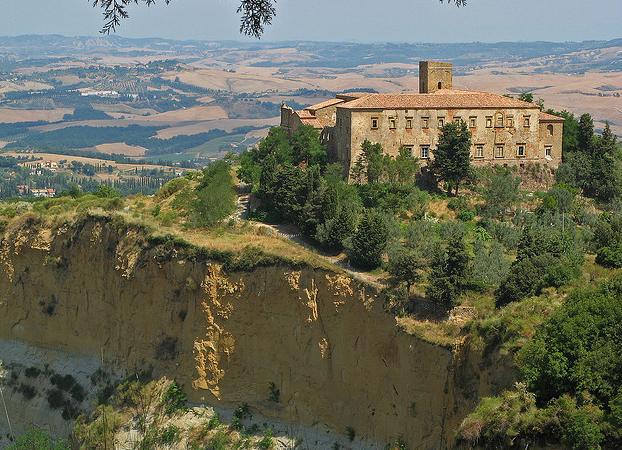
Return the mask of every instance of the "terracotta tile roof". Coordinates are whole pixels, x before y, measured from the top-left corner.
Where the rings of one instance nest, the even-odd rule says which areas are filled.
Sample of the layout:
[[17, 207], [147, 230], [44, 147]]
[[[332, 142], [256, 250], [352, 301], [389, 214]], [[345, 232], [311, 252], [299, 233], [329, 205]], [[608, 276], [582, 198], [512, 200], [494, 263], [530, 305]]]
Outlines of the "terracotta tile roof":
[[323, 129], [324, 125], [316, 118], [315, 117], [311, 118], [306, 118], [308, 117], [302, 118], [301, 116], [300, 120], [303, 125], [310, 125], [317, 129]]
[[350, 101], [356, 99], [372, 94], [371, 92], [352, 92], [348, 93], [341, 93], [336, 95], [336, 98], [341, 99], [346, 101]]
[[344, 101], [343, 99], [335, 98], [333, 98], [317, 104], [309, 106], [310, 107], [305, 108], [305, 110], [312, 111], [316, 111], [323, 108], [335, 105], [336, 104], [343, 103]]
[[400, 94], [369, 94], [336, 107], [340, 108], [357, 109], [442, 109], [448, 108], [455, 109], [484, 108], [538, 108], [534, 104], [495, 94], [482, 92], [458, 90], [442, 89], [429, 94], [410, 93]]
[[548, 114], [549, 113], [540, 112], [539, 117], [539, 121], [542, 122], [564, 122], [565, 120], [564, 118], [559, 116]]
[[297, 111], [295, 112], [301, 120], [304, 118], [314, 118], [316, 117], [315, 114], [314, 114], [308, 110], [304, 110], [300, 111]]

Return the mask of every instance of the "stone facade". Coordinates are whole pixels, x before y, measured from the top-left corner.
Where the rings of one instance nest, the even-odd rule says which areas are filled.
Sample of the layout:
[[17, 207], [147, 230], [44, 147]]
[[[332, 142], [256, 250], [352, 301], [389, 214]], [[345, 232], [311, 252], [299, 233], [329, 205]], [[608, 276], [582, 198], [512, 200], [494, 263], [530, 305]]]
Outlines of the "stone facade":
[[490, 93], [458, 90], [451, 89], [452, 83], [451, 64], [425, 61], [420, 62], [420, 93], [386, 94], [357, 93], [353, 94], [339, 94], [335, 98], [296, 112], [283, 104], [280, 124], [291, 132], [301, 124], [311, 125], [320, 130], [332, 159], [350, 169], [361, 155], [361, 145], [365, 139], [381, 144], [385, 152], [396, 157], [401, 146], [407, 147], [413, 156], [425, 160], [432, 159], [442, 125], [451, 121], [464, 120], [472, 133], [471, 162], [477, 166], [495, 164], [523, 166], [528, 163], [538, 163], [553, 170], [561, 163], [563, 118], [540, 112], [537, 105]]

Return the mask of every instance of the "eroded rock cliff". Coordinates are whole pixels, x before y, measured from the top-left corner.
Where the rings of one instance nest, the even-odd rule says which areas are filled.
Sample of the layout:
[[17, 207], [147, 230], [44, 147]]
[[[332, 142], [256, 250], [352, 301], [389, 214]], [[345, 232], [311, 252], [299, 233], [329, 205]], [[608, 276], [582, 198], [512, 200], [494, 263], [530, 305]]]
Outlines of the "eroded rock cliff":
[[[0, 244], [0, 339], [22, 341], [32, 345], [101, 358], [105, 365], [115, 365], [134, 372], [152, 366], [155, 372], [183, 382], [192, 401], [233, 406], [243, 401], [268, 416], [306, 424], [321, 422], [340, 432], [351, 426], [357, 434], [382, 445], [401, 436], [410, 448], [439, 449], [451, 445], [455, 428], [480, 397], [508, 386], [512, 379], [505, 370], [489, 371], [479, 354], [436, 346], [400, 331], [393, 317], [384, 312], [380, 294], [341, 273], [277, 262], [247, 266], [248, 271], [223, 270], [223, 263], [171, 242], [155, 242], [145, 239], [144, 232], [105, 217], [90, 217], [49, 228], [34, 216], [10, 223]], [[280, 391], [279, 403], [269, 401], [271, 381]]]

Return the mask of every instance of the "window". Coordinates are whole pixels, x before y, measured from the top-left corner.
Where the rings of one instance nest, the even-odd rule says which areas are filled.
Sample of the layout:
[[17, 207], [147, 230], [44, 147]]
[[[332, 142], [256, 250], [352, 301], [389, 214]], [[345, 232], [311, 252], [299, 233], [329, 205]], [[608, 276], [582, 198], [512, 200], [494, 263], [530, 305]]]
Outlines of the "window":
[[429, 118], [427, 117], [423, 117], [422, 120], [422, 128], [428, 128], [429, 126]]
[[545, 156], [551, 157], [552, 150], [552, 146], [545, 146]]
[[508, 127], [511, 128], [514, 126], [513, 123], [513, 117], [511, 116], [507, 116], [506, 118], [506, 122]]
[[454, 122], [458, 123], [458, 125], [461, 121], [462, 120], [460, 116], [456, 116], [455, 118], [454, 116]]
[[486, 119], [486, 126], [487, 128], [491, 128], [492, 126], [492, 116], [487, 116]]
[[413, 118], [411, 117], [407, 117], [406, 120], [406, 129], [412, 129], [412, 124]]
[[476, 126], [476, 117], [470, 117], [470, 126], [471, 128], [475, 128]]
[[524, 157], [525, 155], [525, 144], [518, 144], [517, 149], [517, 156], [520, 157]]
[[547, 127], [547, 132], [549, 136], [553, 136], [554, 131], [553, 130], [553, 125], [549, 124]]
[[444, 117], [439, 117], [438, 120], [438, 128], [440, 128], [444, 126]]
[[501, 144], [497, 144], [495, 147], [495, 157], [498, 158], [503, 158], [504, 156], [504, 146]]
[[476, 145], [476, 152], [475, 157], [478, 158], [483, 158], [484, 156], [484, 145]]
[[405, 151], [406, 156], [411, 157], [412, 157], [412, 154], [413, 146], [403, 146]]
[[496, 118], [496, 127], [500, 127], [499, 128], [503, 127], [503, 122], [504, 124], [503, 117], [500, 113]]
[[424, 159], [428, 159], [429, 157], [429, 146], [421, 146], [421, 158]]
[[390, 117], [389, 120], [389, 128], [391, 129], [395, 129], [396, 127], [396, 118], [392, 117]]
[[529, 127], [530, 125], [530, 116], [524, 116], [524, 127]]

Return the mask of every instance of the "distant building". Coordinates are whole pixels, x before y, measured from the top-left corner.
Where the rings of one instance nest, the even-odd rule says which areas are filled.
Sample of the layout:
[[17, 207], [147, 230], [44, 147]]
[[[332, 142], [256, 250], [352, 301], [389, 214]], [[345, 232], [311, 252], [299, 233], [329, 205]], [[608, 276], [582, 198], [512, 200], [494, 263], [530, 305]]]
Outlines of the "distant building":
[[55, 197], [56, 191], [55, 193], [55, 189], [48, 188], [40, 189], [33, 189], [35, 188], [31, 189], [30, 190], [34, 197], [49, 197], [47, 198]]
[[24, 166], [33, 169], [39, 169], [43, 168], [50, 169], [55, 169], [59, 166], [56, 162], [52, 161], [36, 161], [32, 162], [28, 162], [24, 163]]
[[118, 97], [119, 95], [118, 91], [112, 90], [102, 90], [98, 91], [87, 91], [81, 92], [81, 96], [86, 96], [111, 97]]
[[563, 118], [540, 112], [538, 105], [491, 93], [452, 89], [452, 64], [443, 62], [421, 61], [419, 65], [419, 93], [399, 93], [393, 94], [359, 93], [339, 94], [333, 99], [296, 111], [283, 104], [281, 108], [281, 126], [292, 132], [301, 124], [310, 125], [320, 131], [322, 141], [326, 144], [332, 159], [351, 169], [361, 154], [361, 145], [366, 139], [374, 143], [380, 143], [385, 151], [392, 156], [398, 156], [400, 146], [405, 146], [412, 156], [425, 160], [432, 159], [438, 140], [439, 129], [446, 123], [461, 120], [466, 123], [472, 134], [471, 156], [473, 165], [484, 166], [489, 164], [516, 165], [523, 166], [527, 163], [538, 163], [551, 169], [557, 168], [562, 159], [562, 144]]

